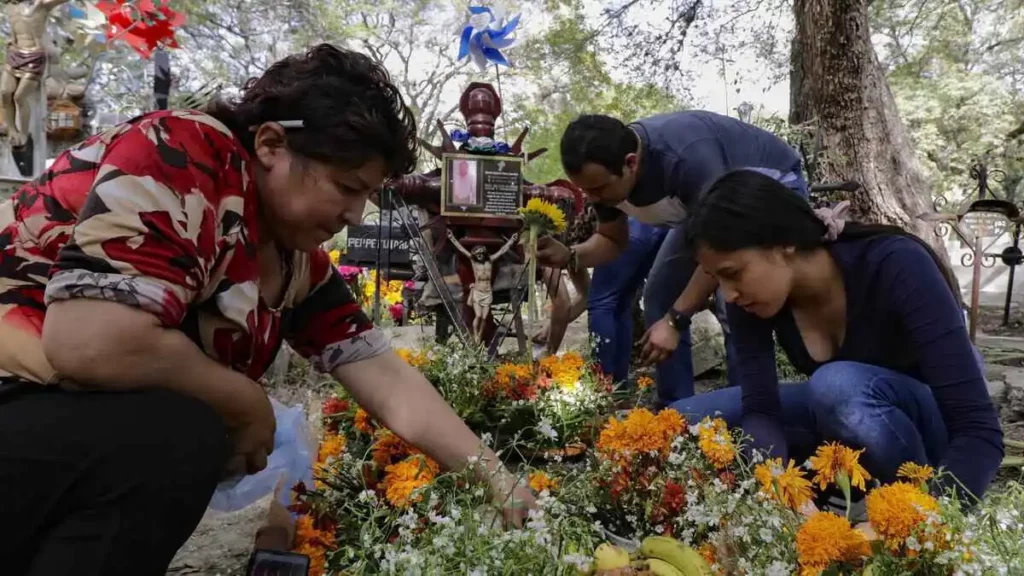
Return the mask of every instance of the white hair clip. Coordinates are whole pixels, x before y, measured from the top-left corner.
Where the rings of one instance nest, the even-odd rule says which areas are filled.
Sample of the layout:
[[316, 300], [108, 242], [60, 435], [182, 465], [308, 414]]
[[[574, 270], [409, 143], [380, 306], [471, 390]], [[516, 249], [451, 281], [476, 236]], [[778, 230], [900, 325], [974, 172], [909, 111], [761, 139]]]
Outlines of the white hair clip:
[[287, 129], [293, 129], [304, 128], [304, 120], [281, 120], [276, 123]]

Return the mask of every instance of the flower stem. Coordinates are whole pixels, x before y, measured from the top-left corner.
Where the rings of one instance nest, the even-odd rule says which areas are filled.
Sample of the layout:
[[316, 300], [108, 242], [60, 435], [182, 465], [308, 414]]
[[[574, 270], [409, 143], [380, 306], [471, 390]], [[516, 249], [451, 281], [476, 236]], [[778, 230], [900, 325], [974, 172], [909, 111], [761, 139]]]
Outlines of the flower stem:
[[528, 319], [532, 330], [535, 326], [537, 321], [536, 296], [536, 274], [537, 248], [538, 230], [536, 225], [530, 225], [528, 233], [528, 241], [529, 251], [527, 287], [528, 289]]

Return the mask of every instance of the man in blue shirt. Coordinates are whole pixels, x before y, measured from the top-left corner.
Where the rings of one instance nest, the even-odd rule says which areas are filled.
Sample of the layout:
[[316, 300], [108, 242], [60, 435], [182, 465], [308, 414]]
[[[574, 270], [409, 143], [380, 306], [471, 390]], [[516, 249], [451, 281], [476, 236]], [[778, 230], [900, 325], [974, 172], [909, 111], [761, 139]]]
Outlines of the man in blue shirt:
[[[562, 164], [569, 178], [596, 203], [599, 222], [595, 235], [570, 248], [548, 237], [538, 244], [538, 259], [544, 266], [589, 268], [613, 261], [629, 243], [627, 215], [643, 223], [672, 227], [657, 255], [645, 288], [645, 320], [649, 331], [644, 335], [643, 362], [657, 364], [658, 399], [665, 404], [694, 394], [694, 380], [690, 347], [689, 318], [703, 308], [717, 287], [713, 278], [701, 270], [684, 244], [682, 224], [687, 210], [715, 180], [728, 171], [751, 167], [778, 179], [803, 197], [807, 197], [807, 185], [802, 174], [800, 157], [794, 149], [773, 134], [739, 120], [706, 111], [684, 111], [653, 116], [627, 125], [619, 120], [605, 115], [583, 115], [572, 122], [561, 137]], [[716, 297], [716, 313], [725, 330], [730, 379], [737, 372], [733, 367], [722, 299]]]

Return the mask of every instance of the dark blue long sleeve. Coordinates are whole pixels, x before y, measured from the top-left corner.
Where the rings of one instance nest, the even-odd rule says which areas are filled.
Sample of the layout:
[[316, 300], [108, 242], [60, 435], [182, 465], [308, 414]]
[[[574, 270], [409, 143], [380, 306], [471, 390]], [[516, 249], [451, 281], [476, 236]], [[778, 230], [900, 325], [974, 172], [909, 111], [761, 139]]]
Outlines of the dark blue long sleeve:
[[931, 387], [947, 429], [949, 444], [942, 465], [960, 481], [971, 493], [980, 497], [994, 478], [1003, 457], [1002, 433], [995, 408], [988, 393], [983, 373], [964, 325], [962, 312], [941, 273], [924, 247], [909, 239], [891, 243], [880, 261], [878, 279], [881, 294], [886, 296], [887, 309], [902, 325], [917, 356], [917, 366], [922, 380]]
[[738, 376], [742, 394], [742, 416], [741, 429], [752, 438], [752, 448], [768, 451], [773, 457], [781, 457], [785, 462], [788, 452], [782, 422], [782, 409], [779, 395], [772, 324], [755, 316], [736, 306], [729, 304], [727, 308], [728, 319], [740, 374]]

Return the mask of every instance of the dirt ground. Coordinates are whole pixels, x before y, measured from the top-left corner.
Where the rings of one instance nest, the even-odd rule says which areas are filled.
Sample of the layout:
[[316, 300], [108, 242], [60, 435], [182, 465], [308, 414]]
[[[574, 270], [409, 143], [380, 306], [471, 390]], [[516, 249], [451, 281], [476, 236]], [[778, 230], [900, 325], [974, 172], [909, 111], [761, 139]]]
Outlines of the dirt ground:
[[[241, 511], [232, 513], [208, 512], [189, 541], [183, 547], [169, 568], [168, 575], [234, 576], [243, 574], [256, 532], [263, 520], [271, 498], [267, 498]], [[289, 371], [288, 377], [274, 383], [269, 390], [271, 396], [289, 406], [301, 403], [306, 408], [312, 430], [323, 399], [333, 388], [333, 382], [311, 374], [305, 367]], [[1024, 337], [1024, 311], [1015, 308], [1011, 313], [1011, 321], [1008, 327], [1002, 327], [1002, 308], [986, 308], [981, 311], [979, 329], [987, 335]], [[1024, 411], [1002, 410], [1004, 431], [1007, 438], [1024, 442]], [[724, 384], [724, 375], [712, 370], [698, 382], [698, 393], [718, 388]], [[567, 344], [587, 342], [585, 317], [570, 325]], [[1008, 471], [1000, 474], [999, 481], [1020, 480], [1020, 471]], [[1024, 366], [1024, 350], [1018, 359], [1012, 358], [1000, 363], [1012, 366]], [[993, 357], [997, 359], [1008, 355], [997, 351]], [[396, 342], [395, 346], [409, 346], [410, 342]]]

